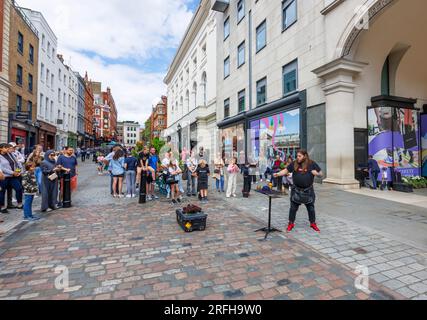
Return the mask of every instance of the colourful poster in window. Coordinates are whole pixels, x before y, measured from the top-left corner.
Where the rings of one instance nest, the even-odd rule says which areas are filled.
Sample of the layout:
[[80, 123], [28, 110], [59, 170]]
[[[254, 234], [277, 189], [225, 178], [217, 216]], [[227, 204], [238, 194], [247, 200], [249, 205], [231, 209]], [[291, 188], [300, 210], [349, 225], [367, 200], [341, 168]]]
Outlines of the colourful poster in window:
[[[417, 111], [412, 109], [403, 109], [388, 107], [369, 108], [368, 114], [369, 154], [373, 156], [381, 168], [394, 168], [394, 170], [401, 172], [402, 176], [420, 176], [420, 169], [418, 127]], [[391, 173], [389, 169], [388, 179], [391, 181]]]
[[421, 136], [422, 162], [422, 175], [423, 177], [427, 177], [427, 114], [423, 114], [422, 116], [421, 114]]
[[283, 159], [290, 155], [294, 157], [296, 156], [296, 152], [300, 149], [300, 109], [296, 109], [291, 111], [285, 112], [267, 117], [251, 122], [251, 150], [252, 154], [256, 159], [261, 155], [268, 155], [272, 156], [270, 153], [279, 154]]

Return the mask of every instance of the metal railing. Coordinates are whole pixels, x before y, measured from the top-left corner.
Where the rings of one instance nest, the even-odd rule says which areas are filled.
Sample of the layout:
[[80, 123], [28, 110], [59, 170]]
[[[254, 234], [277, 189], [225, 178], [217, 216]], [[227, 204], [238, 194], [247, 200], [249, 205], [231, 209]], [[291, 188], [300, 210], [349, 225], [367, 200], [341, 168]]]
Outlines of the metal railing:
[[17, 3], [15, 0], [12, 0], [12, 4], [18, 13], [23, 19], [30, 28], [35, 34], [39, 39], [39, 33], [37, 29], [31, 21], [27, 16], [23, 10]]

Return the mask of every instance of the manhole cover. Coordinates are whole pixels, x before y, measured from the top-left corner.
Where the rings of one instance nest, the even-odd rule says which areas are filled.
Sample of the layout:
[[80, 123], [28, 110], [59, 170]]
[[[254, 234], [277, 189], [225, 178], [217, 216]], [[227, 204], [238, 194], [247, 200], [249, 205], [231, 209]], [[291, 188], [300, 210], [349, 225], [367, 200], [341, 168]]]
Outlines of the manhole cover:
[[364, 249], [362, 248], [356, 248], [352, 250], [359, 254], [365, 254], [369, 253]]

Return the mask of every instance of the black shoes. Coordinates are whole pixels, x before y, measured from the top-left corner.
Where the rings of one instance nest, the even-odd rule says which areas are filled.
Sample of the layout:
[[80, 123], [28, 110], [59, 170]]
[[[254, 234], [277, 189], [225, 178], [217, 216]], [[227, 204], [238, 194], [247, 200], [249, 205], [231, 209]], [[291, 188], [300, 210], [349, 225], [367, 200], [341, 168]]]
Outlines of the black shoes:
[[1, 210], [0, 211], [0, 212], [4, 214], [8, 214], [9, 213], [7, 209], [3, 209]]

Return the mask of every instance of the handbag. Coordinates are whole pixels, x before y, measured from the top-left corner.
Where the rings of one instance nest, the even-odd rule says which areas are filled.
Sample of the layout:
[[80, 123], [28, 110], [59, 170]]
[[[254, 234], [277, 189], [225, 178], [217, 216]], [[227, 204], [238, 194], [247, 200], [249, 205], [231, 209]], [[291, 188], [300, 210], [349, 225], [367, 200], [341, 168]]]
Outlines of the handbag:
[[166, 178], [166, 184], [172, 184], [176, 182], [176, 176], [172, 175], [168, 175]]
[[53, 181], [57, 179], [58, 177], [57, 173], [54, 173], [50, 175], [49, 174], [48, 179], [51, 181]]
[[306, 205], [311, 204], [315, 201], [314, 195], [313, 186], [310, 187], [305, 189], [298, 188], [294, 186], [292, 190], [291, 200], [296, 203], [302, 205]]
[[186, 166], [183, 173], [182, 178], [183, 181], [187, 181], [188, 179], [188, 167]]

